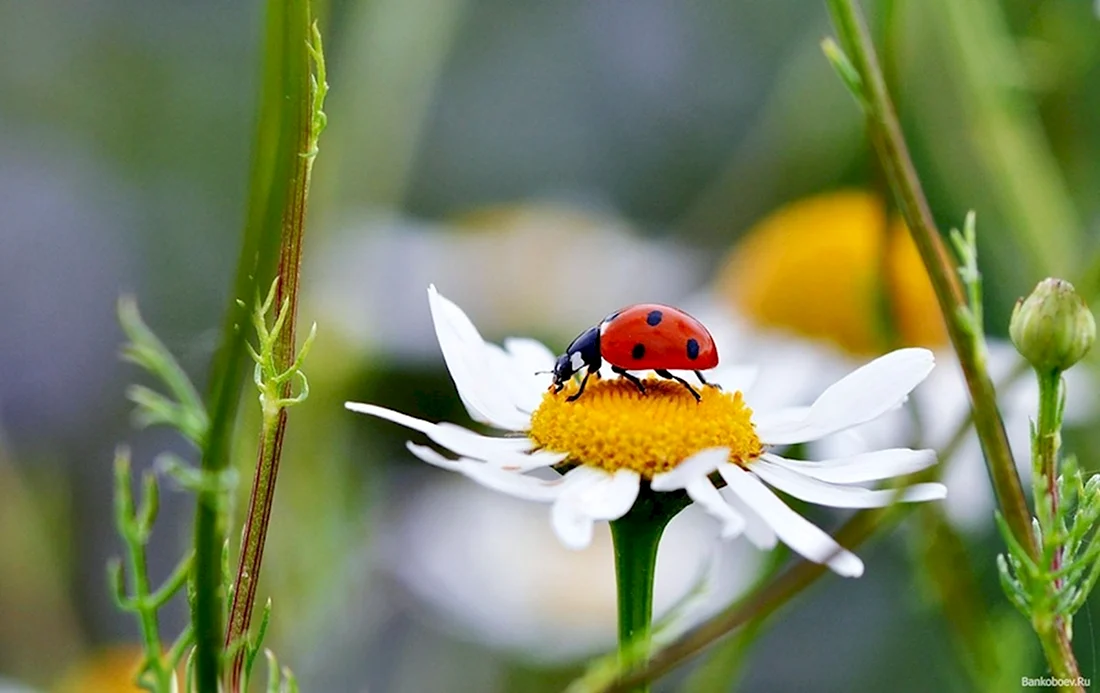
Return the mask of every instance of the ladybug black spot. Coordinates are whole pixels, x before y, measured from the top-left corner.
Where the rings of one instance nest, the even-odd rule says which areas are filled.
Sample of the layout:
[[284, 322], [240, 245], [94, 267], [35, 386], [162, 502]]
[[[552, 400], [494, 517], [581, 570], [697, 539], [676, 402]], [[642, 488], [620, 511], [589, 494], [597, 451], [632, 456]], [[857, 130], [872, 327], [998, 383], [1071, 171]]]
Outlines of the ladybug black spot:
[[646, 321], [649, 326], [655, 326], [659, 325], [663, 318], [663, 313], [659, 310], [654, 310], [649, 312], [647, 316]]
[[632, 349], [631, 355], [633, 359], [638, 360], [642, 359], [645, 355], [645, 345], [641, 343], [636, 343]]
[[698, 358], [700, 349], [698, 341], [693, 338], [688, 338], [686, 345], [686, 352], [689, 360], [694, 360]]

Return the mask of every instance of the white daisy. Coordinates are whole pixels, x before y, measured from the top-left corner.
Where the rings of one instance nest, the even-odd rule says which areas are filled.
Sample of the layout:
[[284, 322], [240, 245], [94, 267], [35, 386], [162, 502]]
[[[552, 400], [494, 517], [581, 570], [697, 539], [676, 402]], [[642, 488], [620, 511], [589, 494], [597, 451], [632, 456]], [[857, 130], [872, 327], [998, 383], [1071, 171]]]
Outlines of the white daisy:
[[[947, 489], [940, 484], [917, 484], [900, 491], [867, 489], [858, 484], [893, 478], [927, 468], [936, 462], [933, 450], [890, 449], [817, 462], [790, 460], [768, 451], [769, 447], [812, 441], [872, 420], [900, 405], [933, 368], [933, 353], [924, 349], [899, 349], [852, 372], [820, 394], [813, 406], [757, 412], [750, 410], [730, 368], [712, 376], [725, 390], [704, 387], [699, 403], [682, 386], [663, 380], [649, 380], [644, 395], [624, 379], [606, 378], [590, 384], [583, 397], [571, 403], [566, 398], [578, 390], [575, 382], [557, 394], [547, 389], [550, 379], [537, 373], [552, 368], [555, 355], [543, 345], [531, 339], [508, 339], [503, 347], [485, 342], [461, 309], [429, 287], [429, 301], [437, 336], [448, 368], [463, 402], [474, 420], [514, 435], [489, 437], [450, 423], [431, 423], [375, 405], [349, 402], [349, 410], [384, 418], [420, 432], [458, 457], [452, 460], [430, 447], [409, 442], [410, 452], [430, 464], [458, 472], [490, 488], [517, 497], [551, 504], [551, 524], [566, 547], [580, 549], [591, 543], [595, 521], [619, 519], [631, 509], [643, 486], [658, 492], [682, 491], [722, 523], [722, 535], [729, 538], [743, 534], [760, 549], [773, 549], [778, 539], [809, 560], [825, 564], [843, 576], [860, 576], [864, 570], [861, 560], [786, 505], [768, 486], [809, 502], [845, 508], [883, 507], [893, 500], [920, 501], [944, 498]], [[711, 477], [715, 471], [725, 486], [720, 492]]]

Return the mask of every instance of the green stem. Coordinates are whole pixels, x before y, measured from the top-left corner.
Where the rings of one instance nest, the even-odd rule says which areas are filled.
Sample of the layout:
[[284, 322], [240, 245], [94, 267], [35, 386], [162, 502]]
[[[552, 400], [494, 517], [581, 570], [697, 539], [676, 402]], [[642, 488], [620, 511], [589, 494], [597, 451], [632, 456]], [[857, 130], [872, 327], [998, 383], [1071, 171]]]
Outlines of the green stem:
[[[308, 67], [305, 45], [308, 35], [308, 8], [304, 0], [285, 2], [268, 0], [262, 83], [253, 153], [248, 210], [235, 279], [221, 333], [221, 341], [211, 369], [210, 385], [206, 400], [211, 425], [202, 452], [202, 473], [219, 478], [230, 466], [230, 442], [249, 361], [244, 326], [249, 324], [251, 301], [259, 292], [257, 287], [269, 285], [279, 257], [285, 209], [292, 194], [292, 180], [301, 163], [302, 101], [309, 102]], [[223, 620], [222, 554], [227, 536], [227, 510], [220, 484], [204, 484], [197, 495], [195, 530], [195, 583], [192, 619], [195, 633], [195, 686], [202, 693], [216, 693], [220, 676]]]
[[230, 691], [238, 691], [247, 648], [243, 646], [242, 639], [246, 637], [251, 623], [267, 531], [269, 525], [283, 436], [287, 418], [285, 409], [281, 409], [272, 417], [265, 417], [261, 433], [261, 440], [255, 474], [243, 536], [240, 556], [233, 594], [233, 600], [225, 640], [225, 648], [237, 650], [230, 671]]
[[173, 672], [165, 665], [161, 656], [162, 648], [159, 632], [158, 606], [151, 599], [151, 586], [147, 572], [147, 557], [144, 543], [138, 537], [130, 536], [127, 540], [127, 567], [134, 582], [134, 602], [139, 618], [140, 628], [148, 669], [156, 679], [156, 691], [166, 693], [171, 690]]
[[[1060, 445], [1061, 425], [1060, 405], [1062, 378], [1059, 372], [1038, 372], [1039, 400], [1034, 477], [1035, 504], [1046, 503], [1047, 507], [1036, 513], [1039, 518], [1048, 518], [1051, 523], [1058, 523], [1059, 497], [1057, 458]], [[1068, 618], [1047, 614], [1036, 614], [1032, 621], [1053, 675], [1057, 678], [1076, 679], [1080, 673], [1072, 648]], [[1050, 572], [1056, 574], [1062, 569], [1062, 546], [1054, 546], [1050, 554]], [[1050, 582], [1051, 599], [1047, 600], [1048, 606], [1056, 601], [1055, 594], [1062, 588], [1063, 578], [1057, 577]], [[1055, 526], [1043, 527], [1044, 541], [1059, 534]], [[1067, 686], [1064, 690], [1081, 690], [1080, 686]]]
[[620, 649], [627, 661], [631, 658], [625, 655], [637, 648], [648, 652], [651, 632], [653, 591], [657, 551], [663, 527], [648, 521], [640, 522], [625, 518], [610, 523], [615, 551], [615, 564], [618, 589], [618, 634]]
[[1069, 645], [1063, 630], [1055, 626], [1037, 631], [1044, 654], [1051, 668], [1052, 677], [1066, 681], [1067, 685], [1058, 686], [1059, 690], [1068, 691], [1084, 692], [1083, 686], [1075, 684], [1080, 678], [1079, 669], [1070, 649], [1070, 658], [1065, 656], [1066, 650]]
[[[648, 660], [651, 645], [653, 593], [657, 555], [661, 536], [668, 523], [688, 502], [684, 494], [654, 493], [644, 481], [637, 499], [629, 512], [621, 518], [610, 523], [614, 547], [618, 603], [618, 630], [620, 665], [624, 672]], [[646, 693], [650, 690], [648, 682], [643, 681], [628, 690], [638, 693]]]
[[[1046, 483], [1045, 495], [1050, 501], [1049, 513], [1052, 518], [1057, 515], [1059, 502], [1056, 482], [1057, 474], [1057, 455], [1060, 444], [1060, 423], [1058, 414], [1061, 382], [1061, 376], [1058, 372], [1038, 374], [1039, 390], [1039, 403], [1037, 427], [1037, 441], [1036, 469], [1034, 470], [1036, 503], [1040, 501], [1041, 486], [1037, 485], [1041, 477]], [[1057, 571], [1058, 565], [1051, 568]]]
[[937, 229], [907, 148], [863, 19], [854, 0], [827, 0], [841, 44], [859, 80], [858, 98], [866, 113], [869, 134], [930, 278], [970, 393], [975, 424], [1002, 513], [1018, 540], [1034, 557], [1039, 554], [1030, 527], [1030, 515], [997, 405], [994, 387], [985, 366], [984, 355], [966, 318], [967, 302], [963, 289]]
[[[769, 583], [750, 592], [719, 614], [661, 650], [646, 663], [628, 670], [619, 680], [597, 691], [601, 693], [625, 693], [638, 690], [636, 687], [667, 673], [686, 660], [699, 654], [709, 645], [741, 626], [754, 620], [767, 618], [827, 572], [827, 566], [799, 558], [788, 570]], [[912, 511], [912, 505], [894, 504], [887, 508], [860, 511], [837, 532], [836, 539], [843, 548], [854, 549], [877, 531], [889, 529]]]
[[[311, 89], [311, 20], [308, 0], [269, 0], [269, 41], [278, 44], [278, 70], [285, 104], [281, 113], [287, 150], [286, 189], [279, 222], [280, 238], [278, 269], [274, 303], [279, 314], [286, 303], [285, 321], [278, 332], [274, 350], [274, 364], [277, 372], [287, 371], [295, 362], [296, 324], [303, 236], [310, 175], [316, 151], [316, 136], [324, 125], [318, 102], [323, 97]], [[245, 524], [229, 619], [224, 638], [224, 648], [237, 647], [228, 675], [228, 689], [234, 693], [240, 689], [247, 648], [242, 646], [250, 627], [272, 508], [287, 419], [285, 407], [265, 408], [257, 455], [257, 461]], [[279, 395], [283, 398], [291, 397], [292, 377], [282, 384]]]

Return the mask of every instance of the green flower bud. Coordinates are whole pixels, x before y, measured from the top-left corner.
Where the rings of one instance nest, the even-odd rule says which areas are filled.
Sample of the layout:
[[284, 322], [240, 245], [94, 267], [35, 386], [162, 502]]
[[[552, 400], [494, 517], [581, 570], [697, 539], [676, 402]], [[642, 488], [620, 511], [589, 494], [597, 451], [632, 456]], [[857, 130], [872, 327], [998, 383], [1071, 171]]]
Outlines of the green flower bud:
[[1081, 359], [1092, 346], [1096, 334], [1095, 319], [1085, 303], [1069, 282], [1054, 278], [1048, 278], [1039, 283], [1028, 297], [1017, 301], [1010, 322], [1010, 336], [1019, 353], [1025, 357], [1037, 371], [1046, 373], [1065, 371]]

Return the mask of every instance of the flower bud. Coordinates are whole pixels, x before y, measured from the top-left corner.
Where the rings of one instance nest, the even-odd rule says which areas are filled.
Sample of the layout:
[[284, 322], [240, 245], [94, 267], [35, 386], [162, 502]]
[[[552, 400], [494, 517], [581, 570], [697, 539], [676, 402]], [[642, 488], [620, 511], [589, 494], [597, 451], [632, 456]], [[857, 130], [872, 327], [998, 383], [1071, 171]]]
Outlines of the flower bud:
[[1009, 329], [1011, 338], [1018, 351], [1040, 372], [1061, 372], [1071, 367], [1087, 353], [1094, 341], [1096, 329], [1093, 315], [1069, 282], [1054, 278], [1048, 278], [1039, 283], [1027, 299], [1018, 299], [1012, 315]]

